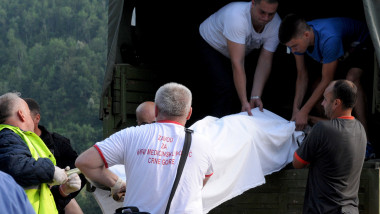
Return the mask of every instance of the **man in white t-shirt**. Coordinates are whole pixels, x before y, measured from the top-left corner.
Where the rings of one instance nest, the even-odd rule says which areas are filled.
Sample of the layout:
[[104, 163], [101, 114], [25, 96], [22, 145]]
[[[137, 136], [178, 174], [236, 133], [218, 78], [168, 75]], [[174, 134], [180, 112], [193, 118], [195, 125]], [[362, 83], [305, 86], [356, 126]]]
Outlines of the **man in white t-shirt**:
[[[241, 104], [241, 111], [245, 111], [252, 116], [251, 109], [257, 107], [263, 110], [263, 104], [261, 100], [261, 96], [266, 82], [271, 71], [273, 55], [279, 43], [278, 36], [278, 31], [281, 21], [280, 16], [276, 13], [278, 5], [278, 0], [252, 0], [252, 2], [233, 2], [228, 4], [207, 18], [200, 26], [199, 31], [201, 36], [200, 43], [200, 48], [202, 60], [209, 75], [212, 93], [211, 100], [212, 98], [211, 116], [219, 117], [238, 112], [240, 107], [234, 108], [238, 97]], [[258, 49], [262, 47], [257, 63], [250, 97], [247, 97], [245, 65], [246, 56], [254, 49]]]
[[[189, 89], [182, 85], [175, 83], [169, 83], [160, 87], [156, 93], [155, 102], [156, 123], [127, 128], [118, 132], [84, 152], [77, 158], [76, 165], [90, 180], [111, 187], [111, 193], [113, 194], [125, 191], [124, 206], [137, 206], [142, 212], [159, 213], [164, 213], [174, 181], [185, 138], [185, 125], [192, 112], [191, 104], [192, 100], [192, 95]], [[213, 158], [210, 140], [199, 133], [195, 132], [192, 135], [192, 142], [188, 157], [170, 208], [170, 213], [202, 213], [203, 208], [201, 191], [208, 179], [213, 173]], [[126, 183], [107, 168], [117, 164], [125, 164]]]

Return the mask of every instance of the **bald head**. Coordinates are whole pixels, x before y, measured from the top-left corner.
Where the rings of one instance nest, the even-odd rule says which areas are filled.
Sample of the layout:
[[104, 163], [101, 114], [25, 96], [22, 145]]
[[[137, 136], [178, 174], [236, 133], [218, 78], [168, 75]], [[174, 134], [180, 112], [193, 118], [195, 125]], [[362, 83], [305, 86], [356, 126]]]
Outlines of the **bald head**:
[[148, 101], [141, 103], [136, 109], [136, 113], [137, 123], [138, 125], [149, 124], [155, 122], [155, 103], [150, 101]]

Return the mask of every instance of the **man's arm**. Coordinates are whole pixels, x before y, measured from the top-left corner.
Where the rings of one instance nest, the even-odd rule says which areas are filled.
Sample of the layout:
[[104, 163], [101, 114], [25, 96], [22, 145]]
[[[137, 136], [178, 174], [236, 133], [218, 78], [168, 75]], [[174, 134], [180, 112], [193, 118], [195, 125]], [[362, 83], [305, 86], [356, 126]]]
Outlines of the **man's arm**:
[[309, 164], [309, 163], [303, 160], [298, 156], [296, 152], [294, 152], [293, 161], [293, 167], [297, 169], [299, 169], [303, 168]]
[[295, 117], [301, 108], [302, 102], [306, 93], [307, 88], [308, 84], [308, 71], [307, 71], [304, 59], [304, 55], [294, 55], [295, 57], [297, 73], [296, 86], [295, 91], [295, 95], [293, 105], [293, 111], [291, 120], [295, 120]]
[[[271, 71], [272, 66], [272, 62], [274, 53], [269, 51], [262, 48], [258, 61], [255, 72], [254, 76], [252, 89], [251, 94], [251, 96], [259, 96], [261, 97], [264, 87], [269, 76]], [[257, 99], [252, 99], [250, 100], [250, 104], [251, 108], [259, 107], [261, 112], [263, 109], [263, 104], [261, 100], [261, 98]]]
[[231, 41], [227, 39], [227, 43], [228, 49], [230, 56], [233, 74], [233, 76], [235, 87], [241, 103], [242, 107], [241, 111], [246, 111], [250, 115], [252, 115], [250, 105], [247, 99], [246, 88], [246, 78], [244, 65], [245, 51], [245, 45], [236, 43]]
[[330, 82], [333, 80], [336, 68], [337, 68], [338, 62], [337, 60], [330, 63], [323, 64], [322, 69], [322, 76], [321, 80], [317, 86], [314, 90], [311, 96], [307, 101], [303, 107], [294, 115], [293, 116], [296, 123], [296, 130], [303, 130], [306, 125], [308, 120], [308, 116], [310, 112], [315, 105], [320, 99], [321, 98], [324, 91]]
[[88, 178], [92, 181], [93, 181], [106, 186], [109, 187], [113, 187], [118, 179], [118, 176], [113, 173], [105, 167], [105, 164], [99, 153], [95, 148], [96, 147], [91, 147], [91, 148], [82, 153], [77, 159], [75, 163], [76, 167], [79, 168], [82, 173]]
[[203, 181], [203, 186], [207, 185], [206, 184], [210, 178], [211, 177], [205, 177], [205, 179]]
[[3, 132], [9, 132], [2, 134], [0, 142], [0, 170], [5, 172], [11, 175], [15, 179], [17, 183], [23, 187], [28, 187], [41, 184], [42, 183], [47, 183], [52, 181], [54, 177], [55, 167], [51, 160], [47, 158], [40, 158], [37, 160], [34, 159], [31, 154], [29, 149], [19, 136], [11, 131], [3, 130]]

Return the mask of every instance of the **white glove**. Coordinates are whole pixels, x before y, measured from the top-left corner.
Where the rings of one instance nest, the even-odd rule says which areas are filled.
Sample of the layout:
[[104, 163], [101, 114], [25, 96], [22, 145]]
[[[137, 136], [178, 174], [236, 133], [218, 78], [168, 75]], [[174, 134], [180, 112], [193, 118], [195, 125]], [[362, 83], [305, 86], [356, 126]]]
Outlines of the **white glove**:
[[67, 196], [71, 193], [80, 190], [81, 186], [81, 180], [77, 173], [72, 173], [68, 178], [67, 182], [63, 183], [65, 184], [60, 185], [60, 191], [63, 196]]
[[119, 202], [123, 202], [126, 190], [126, 182], [124, 181], [119, 177], [114, 186], [112, 187], [111, 188], [111, 194], [114, 200]]
[[66, 182], [67, 180], [68, 179], [64, 169], [58, 168], [60, 167], [55, 166], [54, 177], [53, 176], [53, 181], [50, 183], [48, 184], [51, 186], [59, 185]]

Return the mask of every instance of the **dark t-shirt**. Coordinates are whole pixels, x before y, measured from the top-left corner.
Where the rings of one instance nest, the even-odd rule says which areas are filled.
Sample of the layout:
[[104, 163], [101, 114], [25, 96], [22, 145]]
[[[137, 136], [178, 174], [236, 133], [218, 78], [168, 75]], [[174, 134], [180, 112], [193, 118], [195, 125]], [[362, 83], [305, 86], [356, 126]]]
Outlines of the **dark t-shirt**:
[[360, 122], [352, 117], [347, 118], [339, 118], [328, 121], [319, 122], [315, 125], [310, 133], [296, 152], [296, 158], [302, 161], [310, 163], [308, 179], [305, 196], [303, 213], [358, 213], [358, 192], [360, 180], [360, 176], [364, 160], [366, 144], [366, 136], [365, 131]]

